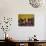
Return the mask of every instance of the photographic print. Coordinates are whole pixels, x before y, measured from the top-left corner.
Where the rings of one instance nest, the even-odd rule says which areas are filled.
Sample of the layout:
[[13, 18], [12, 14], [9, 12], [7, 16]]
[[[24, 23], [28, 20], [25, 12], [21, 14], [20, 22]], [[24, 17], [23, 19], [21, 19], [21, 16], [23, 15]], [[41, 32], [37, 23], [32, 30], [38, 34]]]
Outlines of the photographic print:
[[32, 14], [18, 14], [18, 26], [34, 26], [34, 15]]

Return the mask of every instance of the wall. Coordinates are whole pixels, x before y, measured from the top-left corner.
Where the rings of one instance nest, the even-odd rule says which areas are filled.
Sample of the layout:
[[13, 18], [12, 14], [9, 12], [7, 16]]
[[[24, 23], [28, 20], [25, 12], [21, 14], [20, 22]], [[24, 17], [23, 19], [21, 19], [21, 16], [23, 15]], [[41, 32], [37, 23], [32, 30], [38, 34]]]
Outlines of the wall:
[[[46, 12], [45, 14], [46, 10], [44, 5], [44, 7], [36, 8], [36, 9], [30, 6], [29, 1], [27, 0], [0, 0], [0, 18], [4, 16], [8, 17], [12, 17], [13, 19], [12, 25], [10, 29], [10, 31], [8, 31], [8, 35], [9, 33], [11, 38], [12, 36], [13, 39], [20, 40], [26, 40], [30, 38], [28, 37], [32, 37], [35, 33], [37, 35], [37, 39], [41, 40], [45, 40], [45, 33], [44, 35], [45, 31], [45, 20], [44, 22], [45, 18]], [[32, 27], [19, 27], [18, 24], [18, 14], [23, 14], [21, 13], [25, 14], [24, 13], [30, 14], [34, 14], [35, 18], [35, 26], [34, 27], [30, 26]], [[4, 37], [2, 37], [2, 32], [4, 35], [3, 31], [0, 31], [0, 36], [1, 34], [0, 39], [4, 39]]]

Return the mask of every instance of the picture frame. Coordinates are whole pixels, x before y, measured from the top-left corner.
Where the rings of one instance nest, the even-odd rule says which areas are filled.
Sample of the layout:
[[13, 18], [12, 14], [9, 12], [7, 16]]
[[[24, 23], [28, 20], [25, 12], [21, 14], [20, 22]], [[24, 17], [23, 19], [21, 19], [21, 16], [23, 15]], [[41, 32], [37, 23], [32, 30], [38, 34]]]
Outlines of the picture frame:
[[34, 26], [34, 15], [32, 14], [18, 14], [18, 26]]

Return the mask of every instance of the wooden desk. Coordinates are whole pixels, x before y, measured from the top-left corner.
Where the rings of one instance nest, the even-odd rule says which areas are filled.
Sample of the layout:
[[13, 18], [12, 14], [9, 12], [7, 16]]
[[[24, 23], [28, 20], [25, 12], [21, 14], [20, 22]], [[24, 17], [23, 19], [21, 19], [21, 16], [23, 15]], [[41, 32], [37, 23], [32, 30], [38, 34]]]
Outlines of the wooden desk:
[[39, 45], [43, 46], [46, 46], [46, 40], [35, 41], [23, 40], [12, 40], [10, 41], [9, 39], [9, 43], [12, 44], [17, 45], [15, 46], [20, 46], [20, 44], [24, 44], [24, 46], [41, 46]]
[[31, 41], [27, 40], [28, 41], [24, 40], [18, 40], [13, 42], [17, 43], [16, 44], [16, 46], [20, 46], [21, 43], [25, 44], [23, 45], [26, 46], [46, 46], [46, 40], [35, 41]]

